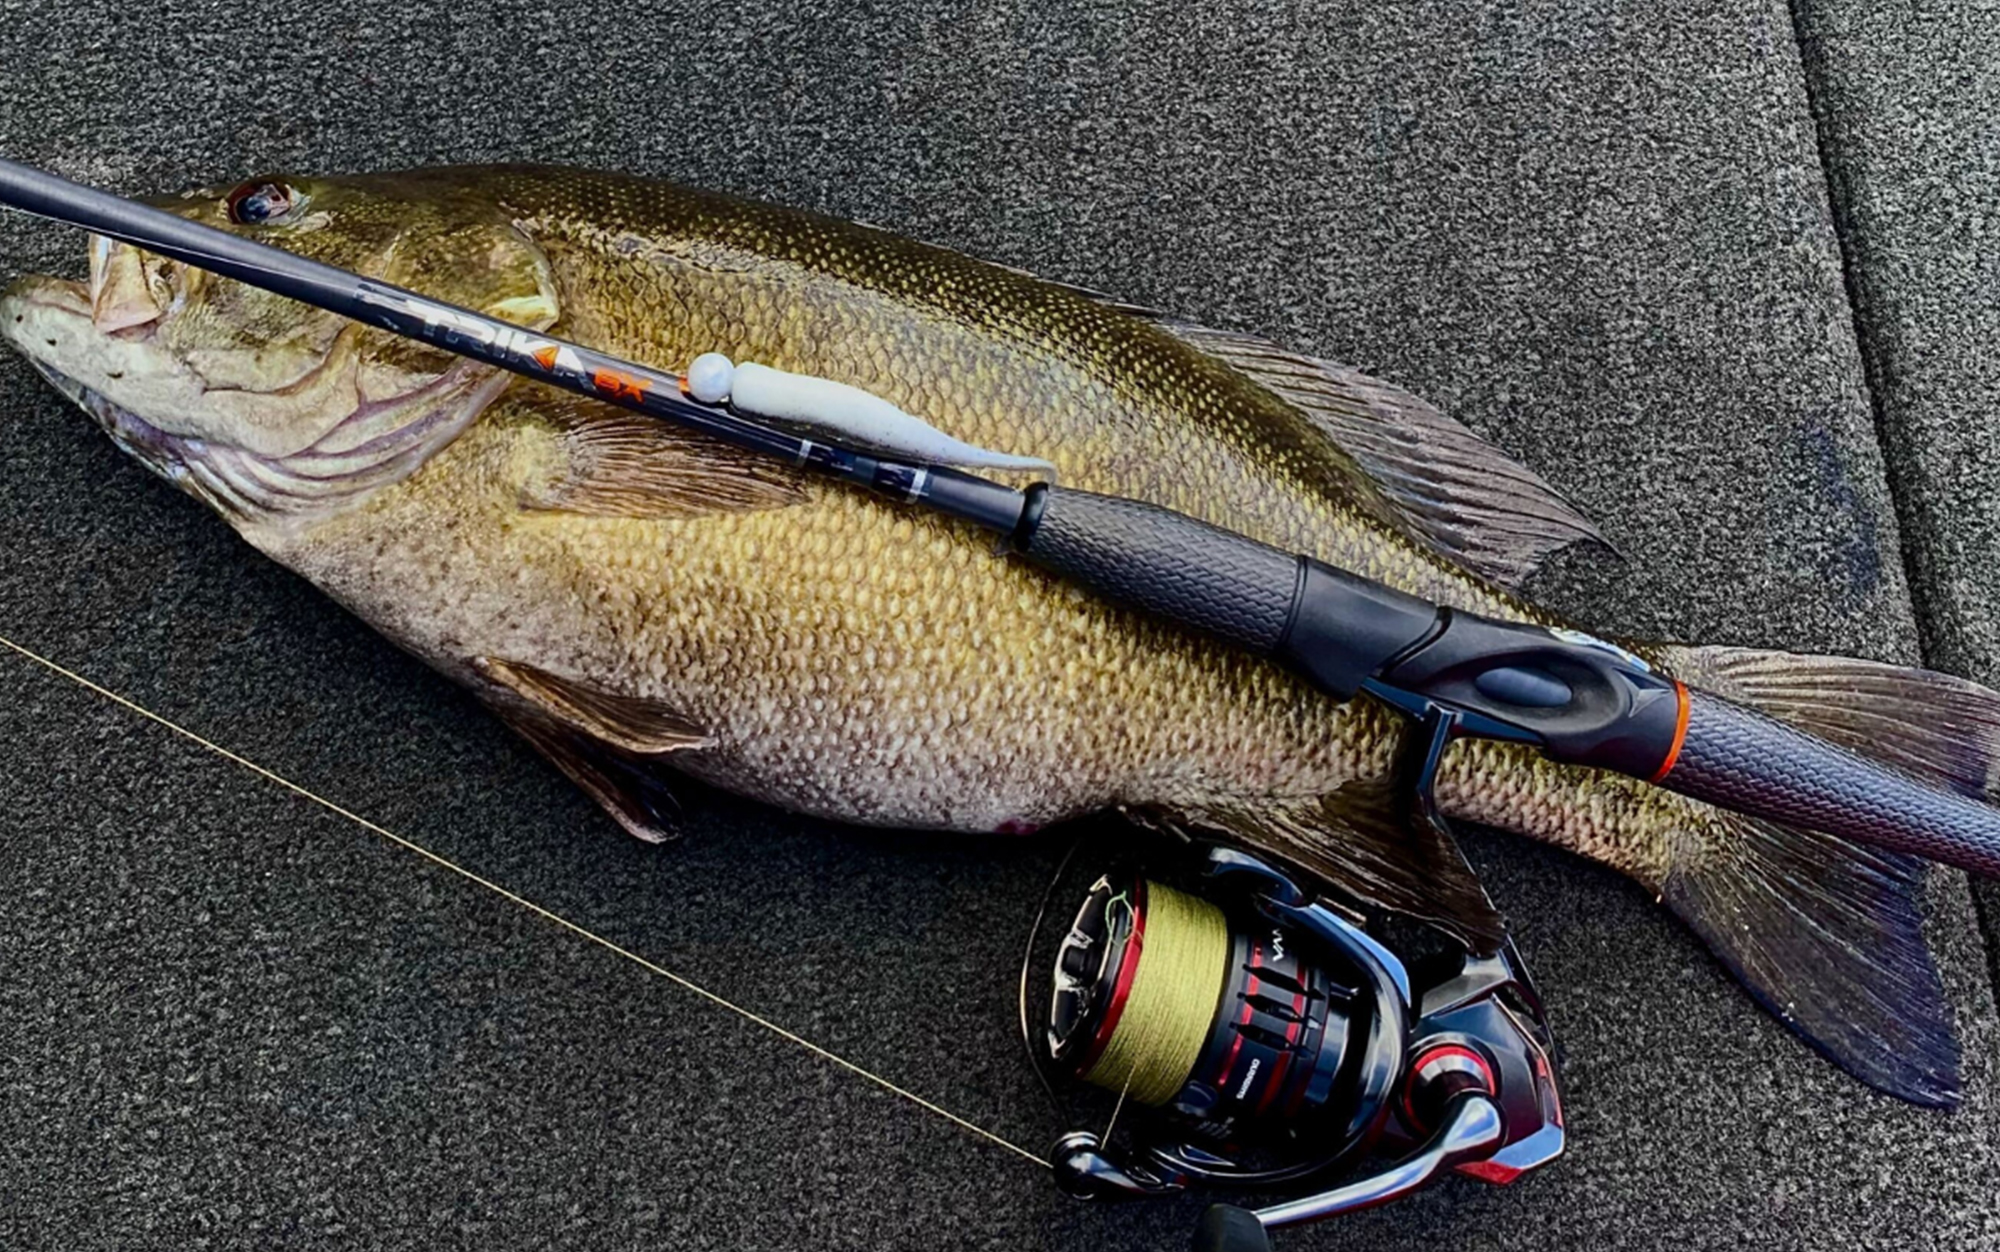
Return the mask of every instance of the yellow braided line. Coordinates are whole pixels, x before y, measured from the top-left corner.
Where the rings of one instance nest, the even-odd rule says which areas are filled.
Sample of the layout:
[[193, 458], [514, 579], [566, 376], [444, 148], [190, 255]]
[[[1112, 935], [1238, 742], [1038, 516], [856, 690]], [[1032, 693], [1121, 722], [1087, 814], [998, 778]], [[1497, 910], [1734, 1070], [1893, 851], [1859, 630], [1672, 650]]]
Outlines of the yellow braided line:
[[1229, 935], [1222, 912], [1212, 904], [1153, 882], [1146, 883], [1145, 927], [1133, 980], [1117, 1027], [1085, 1079], [1150, 1107], [1165, 1104], [1182, 1088], [1199, 1056], [1221, 994], [1228, 959]]

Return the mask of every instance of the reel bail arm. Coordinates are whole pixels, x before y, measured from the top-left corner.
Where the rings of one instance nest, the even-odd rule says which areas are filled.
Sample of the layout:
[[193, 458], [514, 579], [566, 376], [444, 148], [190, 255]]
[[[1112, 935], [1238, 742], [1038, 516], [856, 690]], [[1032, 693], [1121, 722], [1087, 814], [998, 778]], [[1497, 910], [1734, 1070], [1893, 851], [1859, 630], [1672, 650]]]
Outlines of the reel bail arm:
[[1471, 1091], [1454, 1098], [1447, 1111], [1446, 1120], [1434, 1139], [1418, 1154], [1382, 1172], [1328, 1192], [1246, 1212], [1250, 1223], [1237, 1215], [1247, 1211], [1227, 1205], [1211, 1205], [1197, 1230], [1193, 1252], [1265, 1252], [1271, 1247], [1266, 1233], [1275, 1228], [1363, 1210], [1392, 1202], [1430, 1183], [1441, 1173], [1464, 1162], [1485, 1158], [1506, 1133], [1501, 1111], [1489, 1095]]

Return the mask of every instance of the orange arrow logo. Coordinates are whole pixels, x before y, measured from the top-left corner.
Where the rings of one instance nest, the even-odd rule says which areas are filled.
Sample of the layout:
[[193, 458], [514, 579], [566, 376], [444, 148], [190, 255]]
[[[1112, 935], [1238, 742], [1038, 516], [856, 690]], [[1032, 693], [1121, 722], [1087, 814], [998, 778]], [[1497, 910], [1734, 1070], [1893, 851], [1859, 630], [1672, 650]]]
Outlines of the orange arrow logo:
[[633, 400], [641, 400], [650, 386], [650, 381], [612, 370], [599, 370], [593, 373], [592, 381], [596, 388], [614, 398], [627, 398]]

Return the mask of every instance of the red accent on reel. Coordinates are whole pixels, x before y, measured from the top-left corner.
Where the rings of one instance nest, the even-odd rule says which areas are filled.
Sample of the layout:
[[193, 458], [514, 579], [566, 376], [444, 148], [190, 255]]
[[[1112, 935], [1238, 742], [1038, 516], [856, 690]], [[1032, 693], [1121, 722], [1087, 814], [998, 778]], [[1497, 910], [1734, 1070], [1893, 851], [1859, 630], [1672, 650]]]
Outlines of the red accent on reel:
[[1104, 1049], [1115, 1033], [1128, 999], [1138, 966], [1144, 940], [1146, 909], [1146, 883], [1141, 879], [1134, 886], [1134, 897], [1130, 906], [1133, 930], [1123, 950], [1110, 1001], [1102, 1021], [1077, 1068], [1077, 1073], [1088, 1073], [1100, 1058]]
[[[1496, 1094], [1498, 1087], [1491, 1065], [1483, 1055], [1471, 1048], [1458, 1044], [1441, 1044], [1427, 1049], [1417, 1055], [1410, 1066], [1404, 1088], [1401, 1110], [1408, 1124], [1423, 1133], [1433, 1129], [1429, 1119], [1420, 1115], [1416, 1106], [1417, 1098], [1435, 1083], [1450, 1082], [1456, 1090], [1477, 1090], [1489, 1095]], [[1451, 1077], [1454, 1073], [1463, 1076], [1454, 1081]], [[1474, 1075], [1467, 1075], [1467, 1065]]]

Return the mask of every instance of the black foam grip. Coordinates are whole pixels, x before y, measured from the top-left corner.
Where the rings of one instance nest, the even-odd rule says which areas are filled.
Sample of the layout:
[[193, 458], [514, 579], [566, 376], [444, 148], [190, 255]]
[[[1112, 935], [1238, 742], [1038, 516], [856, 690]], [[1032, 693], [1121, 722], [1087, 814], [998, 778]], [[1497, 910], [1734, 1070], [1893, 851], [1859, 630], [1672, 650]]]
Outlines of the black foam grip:
[[1744, 814], [1807, 828], [1896, 852], [1907, 853], [1985, 875], [2000, 876], [2000, 809], [1929, 785], [1749, 709], [1700, 692], [1690, 691], [1689, 719], [1682, 751], [1662, 785], [1669, 789]]
[[1022, 554], [1033, 563], [1118, 603], [1212, 634], [1236, 645], [1267, 654], [1283, 639], [1300, 583], [1300, 557], [1164, 508], [1132, 500], [1052, 487], [1043, 495], [1039, 522], [1021, 545]]
[[1197, 1228], [1192, 1252], [1271, 1252], [1272, 1246], [1267, 1232], [1251, 1211], [1235, 1206], [1216, 1204], [1206, 1210]]

